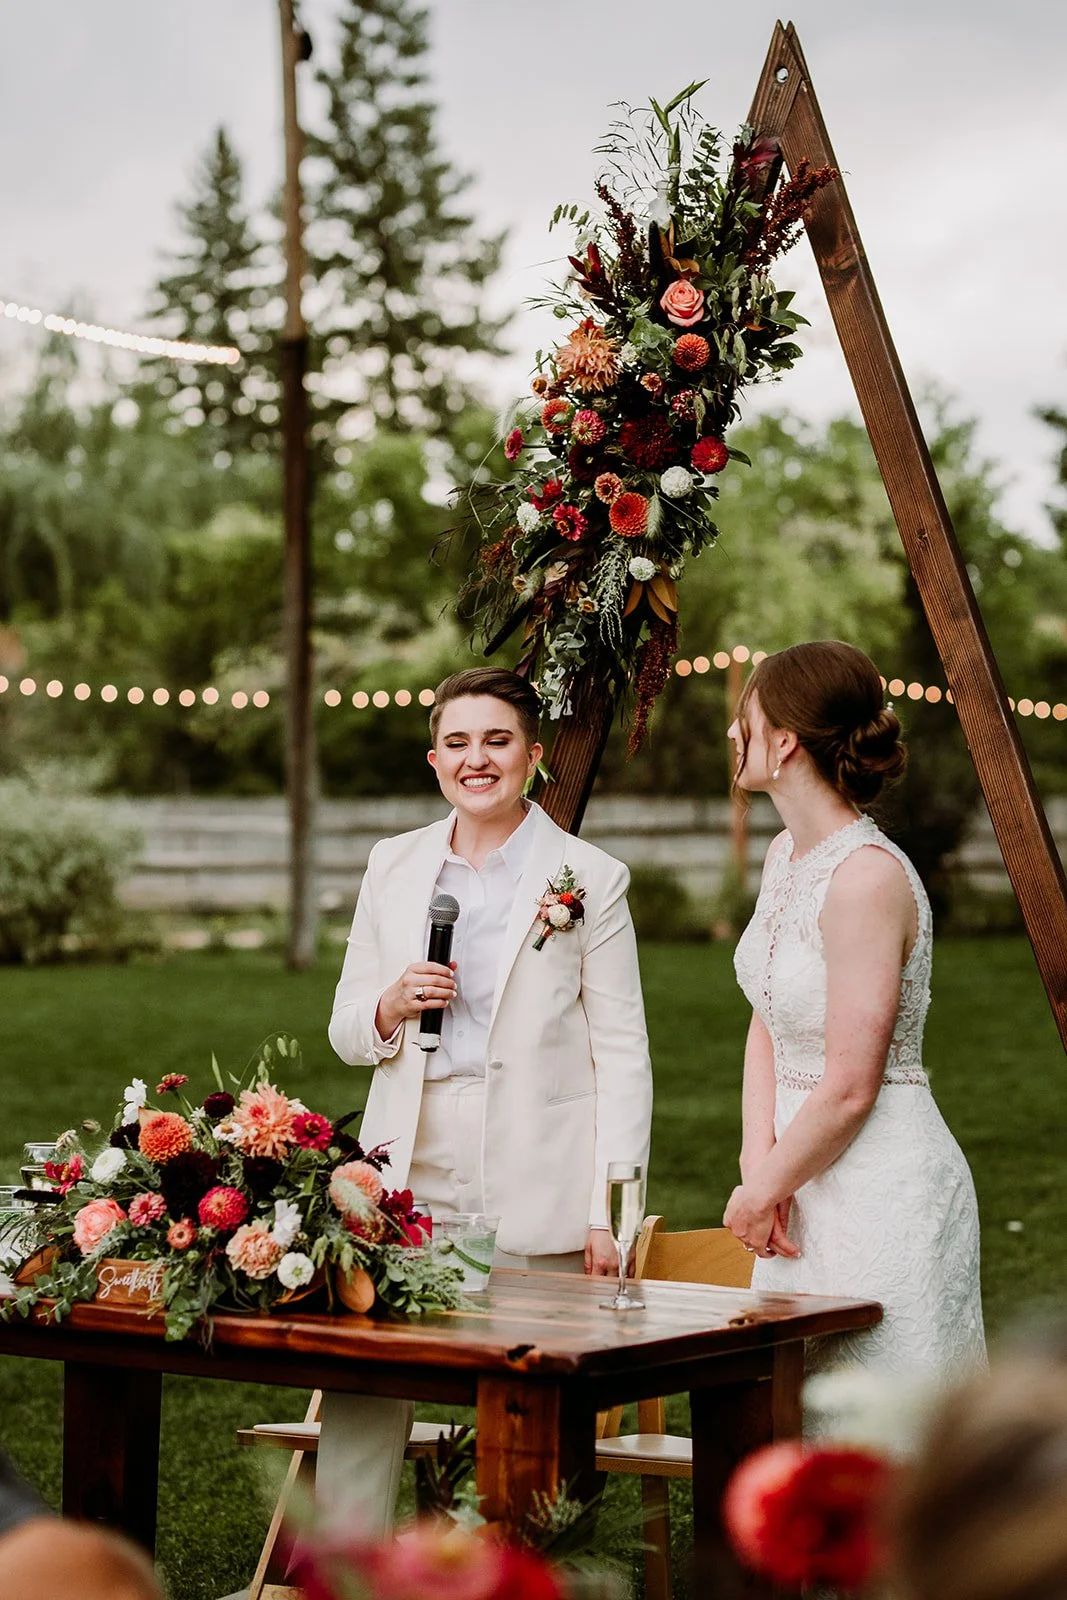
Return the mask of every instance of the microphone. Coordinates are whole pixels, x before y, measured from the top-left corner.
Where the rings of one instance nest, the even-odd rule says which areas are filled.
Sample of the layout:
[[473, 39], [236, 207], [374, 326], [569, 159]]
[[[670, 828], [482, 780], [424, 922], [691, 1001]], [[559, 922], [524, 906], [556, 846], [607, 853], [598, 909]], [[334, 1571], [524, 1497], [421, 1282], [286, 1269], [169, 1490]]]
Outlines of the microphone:
[[[458, 918], [460, 910], [458, 901], [451, 895], [440, 893], [434, 895], [429, 907], [430, 925], [427, 955], [427, 962], [447, 966], [451, 957], [454, 924]], [[425, 1052], [435, 1052], [439, 1047], [444, 1011], [443, 1007], [420, 1012], [420, 1030], [416, 1037], [416, 1045]]]

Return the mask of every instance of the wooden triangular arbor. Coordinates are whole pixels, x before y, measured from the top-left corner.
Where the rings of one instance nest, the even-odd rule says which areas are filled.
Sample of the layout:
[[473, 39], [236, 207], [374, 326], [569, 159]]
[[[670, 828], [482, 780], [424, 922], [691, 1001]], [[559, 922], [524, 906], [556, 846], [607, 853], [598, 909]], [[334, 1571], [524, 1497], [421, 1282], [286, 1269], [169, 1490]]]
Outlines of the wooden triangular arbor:
[[[1022, 912], [1061, 1039], [1067, 1049], [1067, 883], [956, 537], [885, 318], [843, 182], [839, 180], [818, 192], [804, 221], [871, 443], [981, 786], [1007, 870]], [[749, 118], [756, 135], [777, 138], [785, 166], [794, 172], [799, 161], [838, 166], [794, 27], [777, 24]], [[558, 733], [549, 760], [555, 781], [544, 796], [545, 807], [559, 824], [574, 832], [580, 825], [611, 723], [611, 707], [589, 693]]]

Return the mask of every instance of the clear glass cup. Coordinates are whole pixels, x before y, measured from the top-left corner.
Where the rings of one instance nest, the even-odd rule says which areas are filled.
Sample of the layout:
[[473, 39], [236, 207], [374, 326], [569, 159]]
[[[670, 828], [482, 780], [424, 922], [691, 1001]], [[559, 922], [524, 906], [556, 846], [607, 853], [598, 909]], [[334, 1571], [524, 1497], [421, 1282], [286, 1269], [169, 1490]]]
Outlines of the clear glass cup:
[[31, 1189], [44, 1190], [51, 1190], [54, 1186], [45, 1171], [46, 1163], [55, 1162], [58, 1158], [55, 1140], [50, 1141], [30, 1142], [23, 1145], [21, 1172], [23, 1186]]
[[601, 1308], [624, 1312], [645, 1308], [644, 1300], [627, 1290], [627, 1267], [630, 1255], [644, 1219], [645, 1195], [645, 1178], [642, 1164], [612, 1161], [607, 1168], [607, 1211], [618, 1257], [618, 1289], [612, 1300], [600, 1303]]
[[23, 1197], [21, 1186], [0, 1186], [0, 1270], [20, 1265], [27, 1255], [32, 1244], [32, 1225], [36, 1208], [31, 1201]]
[[488, 1290], [500, 1217], [477, 1213], [454, 1213], [433, 1216], [433, 1236], [435, 1252], [453, 1261], [463, 1272], [461, 1287], [465, 1293], [476, 1294]]

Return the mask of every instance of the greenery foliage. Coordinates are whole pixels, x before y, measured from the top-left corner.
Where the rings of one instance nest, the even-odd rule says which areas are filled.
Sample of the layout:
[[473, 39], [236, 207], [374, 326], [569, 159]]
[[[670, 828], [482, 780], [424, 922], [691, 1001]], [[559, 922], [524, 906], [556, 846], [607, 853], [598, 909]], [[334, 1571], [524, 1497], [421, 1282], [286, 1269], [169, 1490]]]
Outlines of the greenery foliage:
[[107, 822], [88, 802], [56, 794], [53, 782], [42, 789], [29, 780], [0, 779], [0, 962], [36, 963], [58, 959], [75, 939], [83, 945], [106, 945], [116, 935], [122, 919], [115, 892], [139, 845], [136, 834]]

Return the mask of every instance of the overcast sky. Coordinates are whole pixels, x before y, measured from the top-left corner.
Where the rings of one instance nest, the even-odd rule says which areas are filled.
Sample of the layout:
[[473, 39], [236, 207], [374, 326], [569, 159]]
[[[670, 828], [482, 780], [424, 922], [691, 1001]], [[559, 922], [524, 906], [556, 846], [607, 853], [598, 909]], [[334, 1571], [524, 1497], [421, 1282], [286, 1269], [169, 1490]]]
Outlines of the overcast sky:
[[[1036, 536], [1045, 535], [1053, 439], [1031, 411], [1040, 402], [1067, 404], [1067, 297], [1059, 286], [1067, 253], [1066, 7], [1042, 0], [798, 0], [793, 14], [904, 365], [914, 386], [934, 379], [981, 421], [981, 445], [1002, 464], [1006, 519]], [[100, 321], [137, 328], [160, 252], [174, 236], [173, 208], [216, 124], [227, 123], [246, 162], [251, 195], [265, 200], [280, 179], [276, 0], [5, 0], [0, 7], [0, 297], [59, 308], [75, 293]], [[699, 103], [709, 118], [730, 132], [746, 113], [778, 12], [763, 0], [728, 6], [703, 0], [432, 0], [432, 69], [444, 148], [476, 181], [472, 198], [485, 229], [511, 229], [506, 271], [496, 298], [515, 305], [540, 288], [561, 246], [544, 225], [558, 199], [588, 199], [596, 162], [591, 152], [614, 100], [669, 96], [695, 75], [710, 78]], [[779, 276], [801, 289], [800, 307], [813, 320], [801, 366], [761, 399], [818, 420], [853, 406], [848, 377], [834, 342], [804, 241]], [[514, 355], [491, 377], [500, 398], [523, 387], [532, 352], [551, 331], [526, 312], [514, 323]], [[329, 56], [331, 22], [343, 0], [303, 0], [319, 57]], [[10, 361], [20, 330], [0, 321], [0, 364]]]

